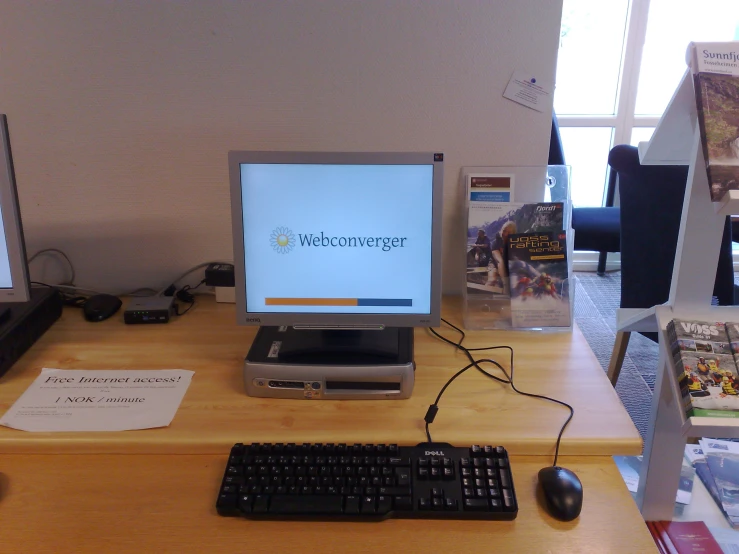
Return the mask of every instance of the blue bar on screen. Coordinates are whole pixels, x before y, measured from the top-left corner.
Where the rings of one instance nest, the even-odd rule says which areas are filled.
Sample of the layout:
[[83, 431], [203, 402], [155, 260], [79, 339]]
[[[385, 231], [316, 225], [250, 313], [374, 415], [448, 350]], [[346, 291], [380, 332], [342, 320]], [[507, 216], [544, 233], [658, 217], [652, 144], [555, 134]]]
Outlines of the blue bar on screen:
[[412, 299], [363, 299], [359, 298], [361, 299], [357, 299], [357, 306], [404, 306], [408, 307], [412, 306]]

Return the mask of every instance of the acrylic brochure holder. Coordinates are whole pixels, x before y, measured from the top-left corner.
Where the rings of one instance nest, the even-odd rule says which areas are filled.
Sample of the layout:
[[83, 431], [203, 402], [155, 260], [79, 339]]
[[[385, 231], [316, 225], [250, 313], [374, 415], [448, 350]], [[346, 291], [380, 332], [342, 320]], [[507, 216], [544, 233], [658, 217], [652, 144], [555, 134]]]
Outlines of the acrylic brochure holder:
[[[465, 278], [463, 304], [464, 328], [469, 329], [567, 331], [572, 329], [575, 282], [572, 278], [572, 260], [574, 236], [571, 229], [570, 166], [523, 166], [519, 167], [461, 167], [460, 187], [465, 207]], [[528, 257], [523, 257], [512, 246], [533, 246], [527, 249]], [[514, 252], [509, 261], [506, 250]], [[542, 243], [532, 243], [534, 235]], [[560, 256], [548, 255], [556, 250]]]

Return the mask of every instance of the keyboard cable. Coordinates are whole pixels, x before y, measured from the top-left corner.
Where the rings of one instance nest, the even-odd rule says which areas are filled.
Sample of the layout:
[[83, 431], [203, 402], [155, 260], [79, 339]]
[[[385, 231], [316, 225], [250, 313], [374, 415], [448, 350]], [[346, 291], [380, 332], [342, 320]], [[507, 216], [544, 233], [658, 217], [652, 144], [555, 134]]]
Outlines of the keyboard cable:
[[[510, 384], [512, 389], [517, 393], [526, 396], [554, 402], [569, 409], [569, 415], [559, 431], [556, 442], [553, 466], [557, 466], [560, 445], [562, 436], [574, 415], [574, 408], [570, 405], [563, 401], [543, 395], [525, 392], [516, 388], [513, 378], [514, 374], [514, 349], [509, 346], [495, 346], [475, 348], [467, 348], [462, 345], [466, 335], [462, 329], [442, 318], [441, 321], [462, 335], [457, 343], [443, 336], [432, 328], [427, 328], [433, 335], [465, 353], [470, 363], [452, 376], [440, 390], [433, 404], [429, 406], [425, 418], [425, 429], [428, 442], [432, 442], [429, 426], [434, 421], [439, 409], [438, 404], [444, 392], [454, 380], [469, 369], [474, 367], [488, 377], [504, 384]], [[475, 359], [471, 352], [480, 351], [496, 350], [505, 349], [510, 352], [510, 377], [505, 369], [497, 361], [490, 359]], [[493, 365], [503, 372], [505, 379], [492, 374], [481, 367], [480, 363], [488, 363]]]

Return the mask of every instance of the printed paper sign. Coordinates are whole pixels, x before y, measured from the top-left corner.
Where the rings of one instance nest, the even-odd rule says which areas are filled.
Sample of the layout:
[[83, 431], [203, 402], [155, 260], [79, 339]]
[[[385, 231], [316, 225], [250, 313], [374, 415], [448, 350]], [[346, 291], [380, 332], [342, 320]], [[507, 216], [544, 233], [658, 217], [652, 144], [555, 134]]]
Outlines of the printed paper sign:
[[44, 368], [38, 377], [0, 420], [1, 425], [21, 430], [41, 432], [72, 431], [116, 431], [164, 427], [170, 424], [189, 386], [194, 372], [185, 370], [65, 370]]
[[548, 98], [552, 95], [553, 88], [551, 84], [529, 73], [522, 71], [516, 71], [508, 84], [503, 95], [504, 97], [540, 112], [551, 111], [551, 103]]

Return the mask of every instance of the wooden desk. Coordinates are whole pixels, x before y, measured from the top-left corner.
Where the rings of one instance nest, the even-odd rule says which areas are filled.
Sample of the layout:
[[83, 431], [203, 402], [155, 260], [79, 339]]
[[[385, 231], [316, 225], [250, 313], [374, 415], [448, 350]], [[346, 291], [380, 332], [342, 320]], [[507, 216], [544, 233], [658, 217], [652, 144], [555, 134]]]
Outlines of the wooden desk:
[[[576, 415], [563, 439], [561, 464], [576, 471], [585, 486], [585, 504], [580, 519], [565, 524], [552, 519], [538, 505], [535, 491], [537, 470], [551, 463], [556, 435], [568, 411], [541, 400], [525, 398], [473, 370], [456, 380], [443, 397], [432, 438], [461, 446], [477, 443], [503, 444], [513, 453], [512, 466], [520, 510], [513, 522], [391, 520], [376, 524], [336, 523], [254, 522], [217, 516], [214, 505], [229, 449], [235, 441], [363, 442], [413, 444], [424, 441], [423, 416], [441, 387], [467, 360], [424, 330], [416, 331], [416, 383], [412, 399], [401, 401], [302, 401], [247, 398], [242, 381], [242, 364], [255, 330], [236, 326], [233, 305], [218, 305], [205, 297], [189, 314], [163, 326], [125, 326], [117, 318], [98, 324], [86, 323], [76, 309], [67, 309], [59, 322], [0, 380], [0, 410], [8, 409], [44, 367], [75, 369], [149, 369], [182, 368], [196, 371], [193, 381], [170, 428], [114, 433], [27, 433], [0, 427], [0, 552], [295, 552], [472, 552], [481, 548], [512, 552], [656, 552], [655, 546], [609, 454], [632, 454], [640, 452], [641, 439], [580, 332], [550, 334], [470, 332], [468, 347], [510, 343], [515, 349], [515, 381], [521, 390], [551, 395], [575, 405]], [[459, 324], [459, 305], [452, 299], [445, 299], [444, 316]], [[491, 356], [509, 367], [504, 353]]]
[[[62, 317], [0, 381], [0, 411], [6, 411], [38, 375], [42, 367], [69, 369], [187, 369], [195, 371], [192, 383], [170, 427], [161, 429], [110, 433], [29, 433], [0, 427], [0, 453], [58, 453], [223, 454], [236, 442], [354, 442], [414, 444], [425, 440], [423, 417], [446, 380], [467, 363], [466, 357], [421, 328], [416, 331], [416, 384], [409, 400], [347, 401], [302, 401], [251, 398], [245, 395], [242, 374], [243, 361], [256, 328], [236, 326], [233, 305], [217, 304], [206, 296], [187, 314], [166, 325], [123, 325], [120, 315], [101, 323], [86, 323], [77, 309], [67, 308]], [[465, 344], [469, 347], [509, 344], [515, 348], [515, 382], [520, 390], [552, 396], [575, 406], [575, 416], [564, 435], [561, 452], [566, 455], [640, 454], [641, 439], [617, 395], [577, 327], [571, 333], [469, 332]], [[568, 413], [564, 407], [542, 400], [527, 398], [471, 369], [451, 385], [440, 402], [440, 411], [431, 429], [433, 439], [463, 446], [480, 443], [504, 445], [513, 455], [553, 455], [556, 436]], [[458, 298], [445, 299], [443, 313], [448, 320], [461, 325]], [[501, 350], [486, 354], [509, 368], [508, 352]], [[454, 330], [441, 328], [445, 335], [456, 338]]]
[[260, 522], [217, 516], [214, 505], [226, 458], [214, 455], [52, 455], [9, 455], [0, 460], [0, 519], [2, 523], [0, 552], [68, 553], [171, 552], [222, 553], [281, 553], [285, 552], [356, 553], [502, 552], [519, 553], [646, 553], [658, 551], [611, 458], [598, 456], [564, 458], [561, 463], [577, 472], [585, 489], [585, 507], [579, 519], [564, 524], [551, 518], [538, 506], [535, 495], [536, 473], [550, 459], [539, 457], [512, 457], [512, 468], [519, 501], [519, 516], [512, 522], [393, 520], [376, 523], [310, 522]]

